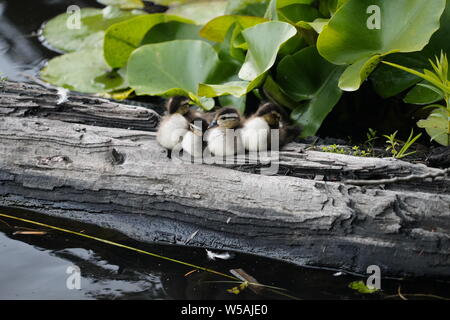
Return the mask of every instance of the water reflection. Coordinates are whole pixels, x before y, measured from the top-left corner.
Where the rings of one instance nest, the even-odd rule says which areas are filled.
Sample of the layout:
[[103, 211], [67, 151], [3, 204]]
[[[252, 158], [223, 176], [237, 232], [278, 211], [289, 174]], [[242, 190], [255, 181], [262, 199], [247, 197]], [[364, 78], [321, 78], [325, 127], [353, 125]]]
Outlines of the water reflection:
[[[22, 73], [30, 74], [35, 76], [48, 58], [54, 57], [57, 54], [49, 50], [42, 45], [38, 38], [37, 33], [42, 23], [53, 17], [66, 11], [67, 6], [75, 3], [74, 1], [60, 0], [0, 0], [0, 72], [11, 80], [22, 81], [28, 80]], [[75, 1], [81, 7], [102, 7], [95, 1]]]

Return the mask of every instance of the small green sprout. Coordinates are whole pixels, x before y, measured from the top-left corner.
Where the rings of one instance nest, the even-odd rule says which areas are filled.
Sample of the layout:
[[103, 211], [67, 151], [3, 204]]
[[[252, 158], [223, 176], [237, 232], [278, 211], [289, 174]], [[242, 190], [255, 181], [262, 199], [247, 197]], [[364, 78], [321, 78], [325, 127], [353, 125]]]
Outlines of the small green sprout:
[[412, 146], [415, 141], [421, 137], [422, 133], [419, 134], [414, 137], [413, 136], [414, 132], [412, 128], [409, 138], [404, 142], [396, 138], [398, 131], [397, 131], [390, 135], [382, 135], [387, 139], [386, 142], [387, 144], [386, 151], [390, 151], [393, 157], [397, 159], [400, 159], [405, 157], [416, 153], [416, 151], [411, 151], [413, 152], [406, 153], [408, 149]]

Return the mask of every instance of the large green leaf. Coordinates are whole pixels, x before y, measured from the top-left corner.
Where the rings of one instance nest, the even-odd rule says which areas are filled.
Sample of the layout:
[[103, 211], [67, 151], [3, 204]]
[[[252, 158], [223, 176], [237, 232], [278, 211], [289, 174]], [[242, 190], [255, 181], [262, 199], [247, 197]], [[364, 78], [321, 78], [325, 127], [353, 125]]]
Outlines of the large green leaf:
[[[375, 90], [382, 98], [388, 98], [396, 95], [416, 84], [420, 82], [420, 78], [408, 72], [382, 64], [378, 66], [376, 70], [372, 73], [370, 78], [373, 84]], [[421, 69], [427, 68], [429, 65], [428, 61], [423, 61], [420, 53], [414, 52], [416, 53], [402, 54], [393, 54], [384, 60], [401, 65], [408, 66], [412, 68]]]
[[344, 67], [332, 64], [320, 56], [316, 48], [312, 47], [308, 47], [293, 55], [285, 57], [279, 64], [277, 70], [277, 81], [281, 88], [291, 99], [300, 103], [298, 107], [292, 112], [291, 117], [299, 124], [303, 127], [302, 136], [308, 136], [315, 135], [323, 121], [340, 99], [342, 92], [338, 86], [338, 80], [344, 70]]
[[285, 21], [294, 24], [303, 21], [311, 22], [319, 17], [319, 13], [317, 9], [309, 5], [305, 4], [292, 4], [285, 7], [278, 9], [278, 16], [281, 21]]
[[125, 66], [131, 53], [140, 46], [142, 41], [148, 32], [154, 27], [159, 24], [167, 22], [176, 21], [184, 23], [193, 23], [192, 21], [176, 16], [157, 13], [159, 14], [152, 14], [136, 17], [123, 22], [114, 24], [106, 30], [104, 42], [104, 56], [107, 63], [114, 68], [119, 68]]
[[345, 4], [348, 0], [321, 0], [319, 6], [319, 10], [323, 16], [329, 17], [333, 16], [338, 9]]
[[54, 85], [85, 93], [94, 93], [105, 92], [118, 89], [124, 87], [124, 79], [116, 72], [112, 72], [104, 60], [101, 48], [89, 48], [70, 53], [65, 54], [54, 58], [49, 61], [48, 65], [41, 70], [41, 78]]
[[168, 14], [180, 16], [194, 21], [197, 23], [202, 25], [206, 23], [216, 17], [224, 15], [227, 4], [227, 1], [199, 1], [195, 2], [171, 6], [166, 13]]
[[216, 52], [210, 45], [203, 41], [195, 40], [176, 40], [162, 43], [145, 45], [135, 50], [130, 57], [127, 68], [128, 79], [130, 86], [136, 90], [136, 94], [141, 95], [172, 95], [176, 94], [187, 95], [196, 95], [198, 87], [200, 83], [208, 83], [219, 64], [219, 60]]
[[[287, 23], [271, 21], [254, 26], [243, 31], [243, 35], [248, 46], [248, 49], [245, 61], [239, 72], [239, 78], [247, 81], [237, 81], [233, 79], [229, 82], [213, 85], [204, 83], [199, 86], [199, 95], [210, 97], [229, 95], [240, 97], [262, 84], [264, 80], [266, 73], [273, 65], [277, 56], [278, 51], [281, 45], [296, 34], [296, 29]], [[228, 32], [226, 37], [230, 37], [230, 32]]]
[[275, 62], [280, 46], [289, 39], [296, 35], [296, 28], [286, 22], [273, 21], [258, 24], [253, 27], [244, 30], [242, 33], [248, 45], [248, 50], [245, 61], [239, 72], [239, 78], [243, 80], [252, 81], [259, 77], [271, 68]]
[[80, 28], [74, 28], [70, 22], [76, 20], [76, 13], [63, 13], [52, 19], [47, 22], [42, 30], [42, 34], [46, 42], [53, 48], [66, 52], [72, 52], [77, 50], [84, 46], [91, 36], [96, 37], [96, 34], [103, 33], [109, 26], [115, 23], [132, 18], [137, 15], [129, 11], [117, 10], [111, 7], [107, 7], [103, 9], [86, 8], [80, 9]]
[[[318, 48], [321, 55], [331, 62], [344, 65], [351, 65], [340, 81], [340, 88], [349, 91], [357, 90], [373, 69], [378, 61], [385, 55], [396, 52], [412, 52], [422, 50], [426, 45], [435, 31], [439, 29], [439, 20], [445, 8], [445, 0], [397, 0], [393, 1], [377, 0], [348, 0], [335, 14], [324, 28], [318, 39]], [[379, 20], [382, 26], [378, 29], [368, 29], [368, 19], [372, 16], [368, 13], [368, 8], [375, 5], [379, 7]]]
[[238, 110], [241, 115], [243, 115], [246, 109], [246, 104], [247, 96], [245, 95], [240, 97], [236, 97], [231, 95], [226, 95], [224, 96], [220, 96], [218, 99], [222, 107], [232, 107]]
[[[447, 0], [446, 8], [441, 17], [439, 30], [433, 34], [427, 46], [420, 52], [394, 54], [386, 59], [387, 61], [415, 69], [423, 69], [429, 67], [429, 60], [440, 54], [441, 50], [450, 54], [450, 41], [447, 40], [450, 33], [450, 0]], [[404, 71], [392, 68], [386, 65], [380, 65], [371, 77], [376, 91], [379, 95], [385, 98], [394, 96], [402, 92], [406, 89], [419, 82], [419, 78]]]
[[199, 33], [201, 26], [175, 21], [159, 24], [154, 27], [146, 34], [141, 42], [141, 45], [176, 40], [201, 40]]
[[268, 20], [264, 18], [260, 17], [247, 16], [233, 15], [224, 15], [211, 20], [200, 30], [200, 35], [206, 39], [217, 42], [223, 42], [228, 31], [233, 24], [235, 24], [244, 29], [255, 26], [260, 23], [267, 22]]

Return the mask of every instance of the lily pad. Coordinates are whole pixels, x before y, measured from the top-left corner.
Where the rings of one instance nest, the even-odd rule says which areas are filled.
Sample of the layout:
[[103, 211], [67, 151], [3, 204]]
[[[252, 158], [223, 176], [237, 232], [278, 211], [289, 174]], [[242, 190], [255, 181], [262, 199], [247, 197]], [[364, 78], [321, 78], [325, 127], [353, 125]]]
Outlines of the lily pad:
[[141, 45], [168, 41], [179, 40], [201, 40], [199, 33], [201, 26], [175, 21], [159, 24], [154, 27], [146, 34], [141, 42]]
[[125, 66], [131, 53], [140, 46], [142, 41], [148, 32], [154, 27], [159, 24], [167, 22], [176, 21], [184, 23], [193, 23], [192, 21], [176, 16], [158, 13], [159, 14], [152, 14], [136, 17], [123, 22], [114, 24], [106, 30], [104, 45], [104, 56], [106, 61], [112, 68], [119, 68]]
[[137, 95], [173, 95], [178, 94], [182, 95], [197, 94], [197, 90], [200, 83], [208, 83], [212, 75], [219, 64], [219, 60], [216, 52], [210, 45], [203, 41], [195, 40], [176, 40], [162, 43], [145, 45], [135, 50], [130, 57], [127, 69], [128, 80], [131, 88], [134, 88]]
[[312, 47], [308, 47], [291, 56], [288, 56], [282, 59], [277, 68], [277, 82], [285, 93], [293, 100], [298, 102], [296, 107], [292, 113], [291, 118], [303, 127], [302, 136], [308, 136], [315, 135], [326, 117], [341, 98], [342, 92], [338, 86], [338, 81], [345, 67], [332, 64], [320, 56], [316, 48]]
[[218, 99], [222, 107], [232, 107], [238, 110], [241, 115], [243, 115], [245, 111], [246, 107], [246, 102], [247, 98], [246, 94], [240, 97], [236, 97], [231, 95], [226, 95], [224, 96], [220, 96]]
[[180, 16], [190, 20], [194, 21], [198, 24], [203, 25], [214, 18], [225, 14], [225, 10], [227, 5], [227, 1], [199, 1], [195, 2], [182, 4], [171, 6], [166, 13], [168, 14]]
[[211, 20], [201, 29], [200, 34], [203, 38], [213, 41], [218, 42], [223, 42], [230, 27], [234, 24], [238, 25], [242, 30], [248, 28], [252, 27], [258, 24], [269, 21], [267, 19], [260, 17], [247, 16], [233, 15], [224, 15]]
[[251, 81], [256, 79], [271, 68], [275, 62], [279, 50], [282, 44], [297, 34], [296, 28], [286, 22], [272, 21], [263, 23], [258, 24], [253, 27], [243, 30], [242, 34], [248, 44], [248, 50], [245, 61], [239, 72], [239, 78], [243, 80]]
[[[448, 36], [450, 32], [450, 1], [447, 0], [447, 5], [441, 17], [440, 24], [440, 29], [434, 33], [426, 47], [422, 51], [410, 53], [396, 54], [389, 56], [386, 60], [397, 64], [416, 69], [423, 69], [429, 67], [429, 60], [443, 51], [450, 55], [450, 41], [448, 41]], [[392, 68], [386, 65], [380, 65], [371, 77], [376, 91], [381, 97], [386, 98], [394, 96], [402, 92], [406, 89], [420, 82], [420, 79], [416, 76], [401, 70]]]
[[[373, 69], [374, 57], [379, 57], [396, 52], [409, 52], [420, 51], [426, 46], [434, 32], [439, 29], [440, 18], [445, 8], [446, 0], [429, 1], [425, 0], [397, 0], [393, 1], [375, 0], [348, 0], [332, 17], [319, 36], [317, 44], [320, 54], [332, 63], [344, 65], [351, 65], [344, 75], [345, 79], [341, 79], [340, 87], [347, 91], [357, 90]], [[381, 28], [368, 28], [368, 20], [370, 16], [366, 10], [371, 6], [377, 6], [379, 10], [379, 20], [381, 24]], [[397, 15], [401, 11], [401, 20]]]
[[48, 44], [51, 47], [64, 52], [73, 52], [84, 46], [86, 41], [92, 36], [99, 33], [103, 35], [103, 31], [113, 24], [129, 19], [136, 16], [136, 14], [129, 11], [118, 10], [112, 17], [110, 14], [111, 7], [107, 7], [103, 9], [83, 8], [79, 11], [80, 17], [80, 29], [74, 28], [67, 22], [76, 18], [75, 13], [71, 14], [66, 13], [58, 15], [58, 16], [48, 21], [42, 29], [42, 34], [45, 40]]
[[305, 4], [292, 4], [285, 7], [278, 9], [278, 16], [281, 21], [285, 21], [294, 24], [303, 21], [311, 22], [318, 18], [319, 18], [319, 13], [317, 9], [309, 5]]
[[248, 93], [248, 89], [250, 82], [246, 81], [235, 81], [224, 84], [216, 85], [200, 84], [198, 93], [200, 96], [211, 97], [215, 97], [227, 95], [232, 95], [236, 97], [240, 97]]
[[145, 6], [142, 0], [96, 0], [100, 3], [106, 5], [117, 6], [122, 9], [128, 9], [126, 10], [133, 9], [141, 9]]
[[269, 1], [265, 0], [228, 0], [225, 14], [236, 15], [251, 16], [255, 16], [262, 17], [265, 15]]
[[54, 85], [66, 88], [75, 91], [86, 93], [95, 93], [111, 91], [121, 88], [125, 83], [123, 78], [116, 72], [111, 71], [110, 67], [104, 61], [101, 47], [94, 49], [86, 49], [77, 51], [72, 53], [68, 53], [54, 58], [49, 61], [48, 65], [41, 70], [41, 78]]

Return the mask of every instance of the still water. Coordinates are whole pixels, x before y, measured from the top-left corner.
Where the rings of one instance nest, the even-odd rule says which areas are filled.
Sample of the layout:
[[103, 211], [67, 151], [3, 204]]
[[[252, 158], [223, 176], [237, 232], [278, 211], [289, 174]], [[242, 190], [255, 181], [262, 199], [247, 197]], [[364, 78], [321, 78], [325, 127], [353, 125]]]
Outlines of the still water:
[[[160, 245], [137, 242], [115, 231], [26, 211], [10, 208], [0, 208], [0, 213], [21, 217], [91, 235], [192, 264], [228, 274], [230, 269], [242, 268], [262, 284], [285, 289], [273, 291], [266, 289], [257, 294], [247, 288], [237, 295], [226, 291], [239, 284], [226, 282], [227, 278], [184, 265], [70, 234], [3, 217], [0, 217], [0, 299], [293, 299], [399, 299], [398, 290], [400, 285], [402, 294], [409, 298], [425, 298], [450, 297], [450, 282], [442, 280], [420, 279], [402, 280], [382, 279], [382, 291], [372, 294], [361, 294], [349, 288], [349, 283], [366, 279], [359, 276], [340, 273], [335, 270], [325, 270], [300, 267], [275, 260], [237, 253], [229, 260], [209, 260], [204, 248], [182, 247], [171, 245]], [[12, 80], [22, 81], [27, 80], [26, 74], [35, 76], [46, 60], [56, 55], [41, 44], [37, 36], [37, 31], [43, 22], [65, 11], [68, 5], [76, 4], [82, 7], [100, 6], [94, 1], [81, 0], [75, 1], [53, 0], [0, 0], [0, 73]], [[74, 288], [72, 280], [74, 266], [81, 271], [79, 289]], [[23, 234], [30, 231], [38, 234]]]
[[[265, 285], [280, 288], [276, 290], [265, 289], [257, 294], [248, 288], [235, 295], [227, 291], [238, 285], [223, 276], [198, 270], [194, 267], [148, 255], [76, 235], [0, 216], [0, 299], [225, 299], [345, 299], [399, 299], [397, 292], [400, 285], [402, 294], [410, 298], [420, 298], [435, 299], [439, 297], [450, 297], [450, 281], [423, 279], [398, 280], [382, 279], [380, 292], [369, 294], [362, 294], [348, 287], [349, 283], [356, 281], [366, 281], [364, 277], [343, 273], [336, 270], [327, 270], [301, 267], [276, 260], [235, 252], [229, 260], [210, 260], [205, 249], [200, 248], [144, 243], [133, 240], [118, 232], [96, 226], [48, 216], [34, 212], [0, 207], [0, 213], [31, 220], [111, 241], [162, 256], [223, 273], [228, 274], [230, 269], [242, 269]], [[80, 270], [79, 288], [73, 278], [75, 268]]]

